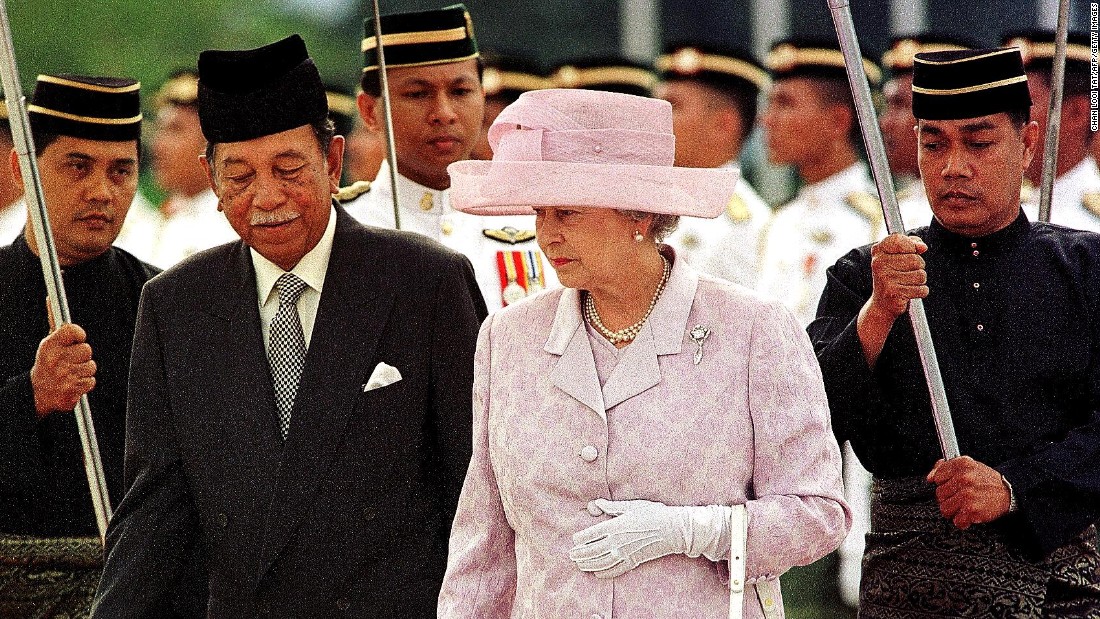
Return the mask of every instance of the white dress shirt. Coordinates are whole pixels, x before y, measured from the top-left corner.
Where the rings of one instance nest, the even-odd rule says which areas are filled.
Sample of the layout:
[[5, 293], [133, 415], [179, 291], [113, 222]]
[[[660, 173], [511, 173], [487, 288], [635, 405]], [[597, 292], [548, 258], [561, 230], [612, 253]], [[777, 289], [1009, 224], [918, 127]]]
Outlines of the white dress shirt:
[[[296, 302], [307, 349], [310, 343], [333, 244], [336, 220], [335, 208], [330, 208], [329, 220], [324, 234], [318, 242], [290, 271], [306, 283], [307, 287]], [[265, 349], [269, 347], [270, 323], [277, 313], [279, 304], [278, 293], [274, 288], [277, 281], [286, 271], [258, 253], [255, 249], [250, 249], [251, 256], [256, 274], [257, 294]]]

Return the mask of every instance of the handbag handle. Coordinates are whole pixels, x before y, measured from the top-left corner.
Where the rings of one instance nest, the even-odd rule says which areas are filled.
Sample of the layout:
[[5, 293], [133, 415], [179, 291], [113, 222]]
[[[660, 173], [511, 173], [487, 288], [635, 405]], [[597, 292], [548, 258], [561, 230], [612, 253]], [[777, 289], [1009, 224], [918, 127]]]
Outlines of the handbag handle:
[[732, 505], [731, 516], [731, 550], [729, 560], [729, 576], [730, 600], [729, 619], [742, 619], [743, 613], [746, 572], [747, 538], [747, 510], [743, 504]]

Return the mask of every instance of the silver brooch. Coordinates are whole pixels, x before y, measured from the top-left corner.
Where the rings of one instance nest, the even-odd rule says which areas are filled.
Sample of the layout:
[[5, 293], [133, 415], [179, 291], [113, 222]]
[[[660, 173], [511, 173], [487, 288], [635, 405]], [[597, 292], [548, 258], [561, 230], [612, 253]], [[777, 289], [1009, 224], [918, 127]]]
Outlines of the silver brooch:
[[708, 338], [711, 332], [709, 328], [701, 325], [697, 325], [690, 330], [689, 334], [692, 340], [696, 343], [697, 347], [693, 360], [695, 365], [698, 365], [701, 361], [703, 354], [703, 348], [705, 340]]

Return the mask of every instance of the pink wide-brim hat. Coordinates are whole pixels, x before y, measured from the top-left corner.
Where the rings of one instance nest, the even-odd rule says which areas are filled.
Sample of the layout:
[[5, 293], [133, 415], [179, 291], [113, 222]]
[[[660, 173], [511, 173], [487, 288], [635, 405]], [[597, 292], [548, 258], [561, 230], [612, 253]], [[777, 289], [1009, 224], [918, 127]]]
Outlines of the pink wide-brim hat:
[[491, 215], [532, 214], [533, 207], [566, 206], [602, 207], [676, 215], [711, 218], [721, 215], [733, 193], [740, 172], [734, 168], [694, 168], [674, 167], [675, 140], [672, 130], [672, 108], [667, 101], [610, 92], [573, 89], [550, 89], [524, 92], [517, 101], [505, 108], [490, 127], [488, 137], [494, 153], [492, 161], [462, 161], [449, 164], [451, 206], [462, 212]]

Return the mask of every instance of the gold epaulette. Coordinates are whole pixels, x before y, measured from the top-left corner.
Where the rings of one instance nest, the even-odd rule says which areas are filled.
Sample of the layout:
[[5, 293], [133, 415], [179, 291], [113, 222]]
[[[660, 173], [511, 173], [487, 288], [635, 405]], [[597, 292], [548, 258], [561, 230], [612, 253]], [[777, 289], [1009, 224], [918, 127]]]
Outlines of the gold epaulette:
[[730, 199], [726, 207], [726, 211], [731, 220], [738, 223], [750, 221], [752, 214], [743, 198], [739, 194], [734, 194]]
[[1086, 210], [1095, 216], [1100, 217], [1100, 192], [1087, 192], [1082, 195], [1082, 204]]
[[884, 218], [879, 200], [874, 196], [869, 193], [861, 191], [856, 191], [848, 194], [845, 201], [847, 205], [867, 220], [871, 227], [871, 239], [876, 241], [881, 234], [884, 223]]
[[1024, 178], [1021, 188], [1021, 197], [1020, 199], [1022, 203], [1038, 203], [1039, 197], [1038, 189], [1028, 180]]
[[341, 202], [346, 202], [354, 199], [371, 190], [371, 182], [367, 181], [356, 181], [348, 186], [340, 188], [334, 197]]
[[502, 242], [514, 245], [534, 239], [536, 235], [535, 231], [531, 230], [520, 230], [513, 227], [506, 227], [499, 229], [483, 229], [484, 236]]
[[848, 194], [845, 200], [846, 204], [866, 219], [870, 221], [879, 220], [883, 218], [880, 204], [877, 198], [869, 193], [862, 191], [856, 191]]

